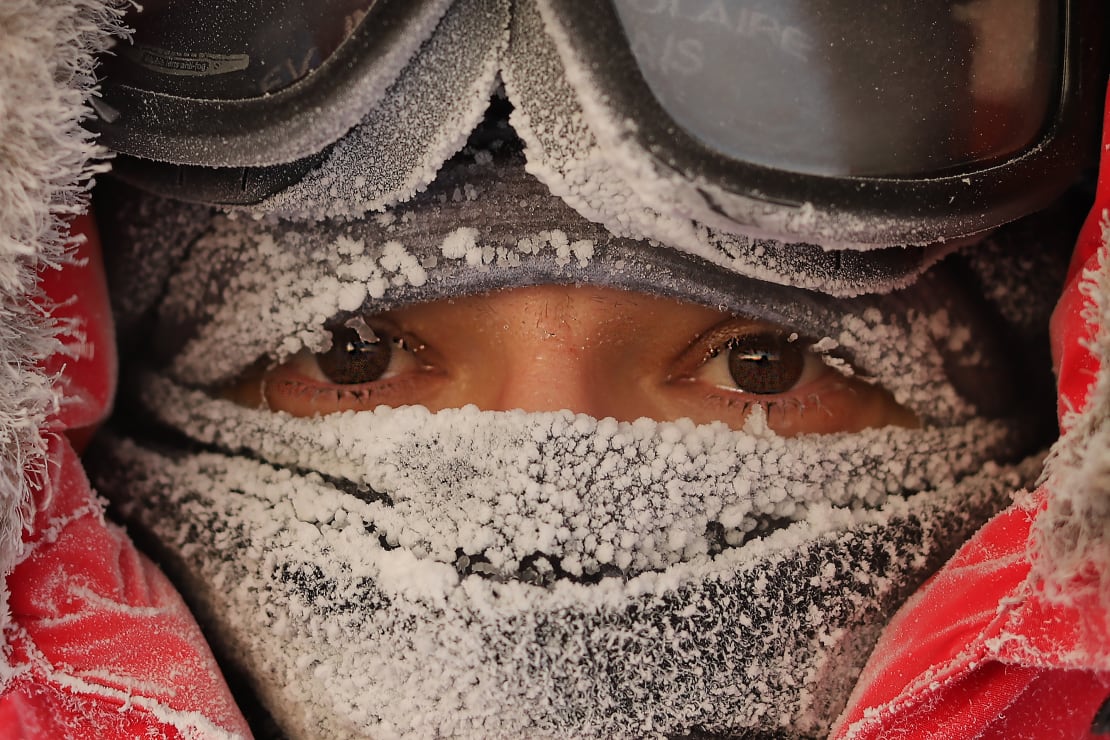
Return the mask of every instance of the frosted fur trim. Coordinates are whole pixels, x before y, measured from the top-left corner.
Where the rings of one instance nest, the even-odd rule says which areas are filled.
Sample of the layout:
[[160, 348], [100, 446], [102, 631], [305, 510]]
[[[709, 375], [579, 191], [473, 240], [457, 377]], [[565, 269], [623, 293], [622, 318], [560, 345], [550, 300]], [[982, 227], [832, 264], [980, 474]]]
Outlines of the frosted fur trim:
[[1083, 410], [1070, 412], [1064, 424], [1068, 431], [1056, 444], [1046, 465], [1045, 479], [1051, 494], [1046, 511], [1038, 518], [1030, 546], [1035, 556], [1031, 578], [1042, 582], [1049, 598], [1068, 603], [1081, 595], [1092, 596], [1101, 606], [1102, 624], [1090, 626], [1104, 634], [1110, 629], [1110, 422], [1110, 267], [1110, 212], [1102, 211], [1100, 227], [1103, 245], [1099, 251], [1097, 269], [1083, 274], [1079, 288], [1088, 302], [1083, 311], [1084, 320], [1097, 329], [1089, 347], [1100, 363], [1100, 370], [1089, 390], [1087, 405]]
[[[92, 175], [104, 169], [92, 161], [105, 154], [78, 123], [90, 113], [85, 101], [94, 84], [95, 55], [107, 48], [113, 33], [121, 33], [120, 18], [127, 4], [121, 0], [4, 0], [0, 5], [0, 137], [0, 363], [5, 368], [0, 374], [0, 570], [5, 576], [12, 568], [21, 543], [21, 529], [32, 516], [32, 486], [41, 485], [48, 474], [42, 426], [57, 402], [49, 379], [37, 363], [62, 348], [60, 338], [74, 327], [61, 326], [35, 304], [42, 304], [35, 273], [61, 267], [74, 244], [67, 237], [66, 219], [84, 211]], [[0, 590], [0, 627], [8, 623], [6, 587]]]

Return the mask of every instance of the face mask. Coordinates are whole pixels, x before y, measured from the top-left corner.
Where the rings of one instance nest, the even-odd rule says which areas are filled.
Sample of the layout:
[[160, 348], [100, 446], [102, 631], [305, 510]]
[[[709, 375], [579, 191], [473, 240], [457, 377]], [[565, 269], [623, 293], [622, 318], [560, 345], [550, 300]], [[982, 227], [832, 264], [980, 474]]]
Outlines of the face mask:
[[[407, 206], [368, 222], [287, 225], [223, 216], [208, 220], [157, 293], [136, 277], [134, 294], [159, 294], [146, 334], [153, 349], [132, 371], [129, 421], [102, 445], [99, 487], [163, 558], [207, 626], [218, 653], [246, 676], [267, 710], [291, 736], [598, 737], [732, 736], [743, 732], [820, 737], [843, 705], [879, 631], [899, 604], [984, 521], [1039, 472], [1037, 461], [1018, 462], [1036, 443], [1036, 424], [1011, 401], [1015, 370], [984, 305], [960, 288], [960, 270], [943, 262], [903, 291], [845, 299], [729, 274], [672, 249], [611, 237], [563, 210], [558, 200], [475, 162]], [[810, 337], [826, 363], [887, 388], [922, 426], [781, 438], [757, 404], [741, 429], [687, 422], [617, 421], [570, 414], [397, 408], [300, 418], [221, 400], [219, 390], [260, 359], [276, 364], [303, 350], [325, 350], [332, 339], [324, 323], [420, 301], [540, 282], [600, 284], [652, 291], [772, 322]], [[149, 264], [136, 259], [125, 266], [135, 275]]]
[[695, 730], [726, 735], [748, 729], [818, 735], [841, 708], [874, 639], [894, 608], [958, 545], [1038, 470], [1037, 461], [1006, 471], [987, 461], [1011, 457], [1019, 443], [1005, 422], [975, 421], [941, 428], [782, 438], [761, 426], [758, 412], [740, 432], [717, 425], [600, 420], [564, 413], [483, 412], [470, 408], [432, 414], [416, 406], [304, 419], [246, 409], [153, 376], [143, 383], [143, 403], [176, 440], [167, 446], [121, 439], [110, 443], [114, 475], [101, 483], [133, 525], [158, 542], [224, 654], [249, 676], [264, 704], [293, 736], [677, 737]]

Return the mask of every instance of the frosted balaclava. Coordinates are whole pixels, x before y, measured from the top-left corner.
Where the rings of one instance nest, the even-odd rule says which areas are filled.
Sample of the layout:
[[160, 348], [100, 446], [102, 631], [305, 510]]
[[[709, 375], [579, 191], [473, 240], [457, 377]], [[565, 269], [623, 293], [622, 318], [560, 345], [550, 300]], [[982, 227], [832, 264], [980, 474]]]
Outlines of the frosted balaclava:
[[[843, 706], [874, 641], [894, 609], [989, 516], [1038, 473], [1039, 409], [1016, 401], [1035, 394], [1037, 361], [1022, 344], [1049, 304], [1024, 285], [1036, 273], [1050, 297], [1050, 262], [994, 241], [929, 266], [895, 254], [830, 267], [819, 249], [778, 260], [776, 270], [800, 283], [881, 284], [883, 291], [822, 292], [739, 275], [658, 243], [616, 237], [582, 217], [525, 172], [513, 143], [496, 137], [477, 141], [447, 165], [427, 191], [382, 213], [348, 221], [280, 222], [143, 197], [118, 210], [113, 287], [124, 346], [134, 348], [118, 424], [102, 444], [99, 485], [117, 511], [162, 560], [196, 610], [225, 666], [289, 737], [586, 738], [823, 736]], [[332, 341], [324, 324], [420, 301], [539, 283], [599, 284], [666, 295], [769, 321], [811, 338], [827, 364], [885, 388], [918, 418], [920, 426], [785, 438], [773, 432], [758, 404], [739, 431], [717, 424], [596, 419], [576, 413], [389, 408], [305, 418], [233, 404], [219, 391], [250, 368], [278, 364], [304, 348], [320, 352]], [[1009, 249], [1005, 270], [995, 255]]]

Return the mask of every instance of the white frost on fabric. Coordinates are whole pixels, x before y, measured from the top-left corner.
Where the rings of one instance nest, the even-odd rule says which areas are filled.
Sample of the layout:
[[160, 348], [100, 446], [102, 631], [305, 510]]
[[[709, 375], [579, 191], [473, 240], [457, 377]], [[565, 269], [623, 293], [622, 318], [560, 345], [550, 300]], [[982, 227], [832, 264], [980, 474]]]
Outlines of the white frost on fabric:
[[474, 227], [459, 227], [444, 237], [441, 246], [442, 256], [446, 259], [464, 260], [468, 265], [475, 267], [492, 265], [514, 267], [520, 264], [523, 256], [537, 256], [549, 249], [555, 252], [555, 265], [564, 266], [575, 261], [579, 267], [587, 267], [594, 252], [595, 242], [589, 239], [581, 239], [571, 242], [565, 232], [558, 229], [544, 230], [519, 238], [514, 250], [506, 246], [482, 245], [480, 232]]
[[[94, 55], [106, 48], [113, 33], [118, 33], [123, 3], [88, 0], [6, 0], [0, 6], [0, 96], [0, 364], [5, 369], [0, 374], [0, 575], [7, 576], [18, 554], [22, 527], [31, 517], [31, 487], [48, 476], [41, 427], [58, 400], [39, 362], [63, 348], [60, 335], [72, 328], [55, 323], [34, 301], [42, 302], [36, 272], [61, 268], [71, 251], [65, 220], [84, 211], [91, 176], [104, 169], [92, 161], [105, 155], [79, 123], [90, 114], [85, 101], [94, 84]], [[0, 586], [0, 628], [8, 623], [7, 589]]]
[[[859, 264], [853, 251], [864, 247], [858, 239], [844, 240], [843, 228], [857, 229], [870, 226], [881, 232], [880, 219], [848, 223], [843, 213], [821, 214], [806, 206], [793, 213], [759, 201], [736, 198], [701, 181], [692, 185], [678, 173], [663, 170], [655, 161], [630, 143], [631, 122], [602, 113], [605, 95], [593, 87], [592, 76], [573, 52], [566, 35], [543, 2], [521, 2], [514, 13], [512, 39], [502, 71], [508, 97], [514, 104], [511, 123], [526, 144], [527, 170], [588, 219], [602, 224], [614, 235], [653, 241], [694, 254], [738, 273], [761, 280], [817, 290], [848, 297], [866, 291], [884, 292], [903, 287], [955, 247], [925, 239], [919, 266], [907, 273], [862, 277], [846, 266]], [[705, 201], [711, 191], [717, 202], [742, 201], [745, 212], [718, 218]], [[822, 253], [799, 258], [798, 253], [808, 249], [819, 253], [832, 246], [846, 248], [838, 261]], [[790, 233], [806, 244], [787, 244]]]
[[[1009, 455], [1014, 425], [978, 421], [957, 427], [784, 439], [754, 421], [744, 430], [645, 420], [627, 423], [564, 413], [483, 412], [470, 408], [431, 413], [418, 406], [302, 419], [234, 406], [154, 377], [144, 381], [144, 403], [161, 420], [213, 452], [166, 456], [122, 441], [113, 445], [111, 473], [101, 484], [136, 524], [163, 543], [222, 647], [253, 676], [264, 701], [291, 736], [657, 738], [698, 726], [722, 733], [748, 727], [820, 734], [836, 714], [889, 611], [1023, 481], [987, 460]], [[557, 567], [562, 574], [540, 586], [524, 581]]]
[[442, 253], [445, 258], [452, 259], [463, 259], [472, 260], [467, 256], [479, 249], [478, 242], [479, 234], [478, 230], [472, 227], [460, 227], [443, 238], [441, 246]]
[[[379, 301], [398, 288], [424, 286], [437, 263], [420, 259], [394, 238], [375, 245], [339, 233], [326, 244], [318, 244], [313, 235], [290, 229], [277, 238], [262, 223], [216, 215], [212, 229], [193, 245], [189, 257], [169, 281], [160, 316], [171, 325], [202, 323], [199, 333], [175, 358], [174, 366], [179, 376], [191, 383], [209, 384], [227, 380], [264, 354], [278, 363], [306, 347], [315, 351], [328, 347], [330, 340], [323, 324], [340, 312], [353, 312], [366, 302]], [[544, 230], [520, 239], [516, 250], [482, 243], [478, 230], [462, 226], [443, 238], [440, 254], [443, 260], [461, 260], [474, 267], [512, 267], [520, 264], [522, 254], [537, 255], [550, 250], [556, 264], [586, 266], [593, 254], [593, 242], [584, 239], [571, 242], [562, 230]], [[387, 234], [395, 225], [383, 226]]]
[[[273, 463], [344, 479], [391, 495], [391, 504], [374, 501], [361, 513], [389, 543], [442, 562], [454, 562], [457, 550], [484, 555], [498, 571], [511, 571], [518, 561], [537, 550], [562, 559], [564, 569], [577, 577], [611, 564], [629, 573], [656, 570], [707, 554], [706, 526], [716, 520], [728, 545], [738, 545], [762, 519], [819, 520], [832, 507], [874, 509], [889, 504], [888, 497], [929, 489], [978, 471], [982, 460], [1002, 457], [1013, 445], [1007, 423], [975, 421], [964, 427], [866, 429], [857, 433], [783, 438], [751, 418], [744, 434], [730, 433], [725, 424], [659, 423], [645, 418], [630, 424], [575, 415], [483, 414], [472, 407], [430, 414], [420, 407], [300, 418], [213, 401], [203, 392], [188, 392], [156, 379], [141, 396], [164, 422], [207, 444], [252, 451]], [[629, 458], [643, 465], [653, 483], [629, 478]], [[574, 439], [571, 447], [552, 447], [548, 440]], [[534, 524], [523, 530], [513, 528], [522, 519]], [[471, 429], [471, 435], [452, 434], [452, 429]], [[869, 475], [851, 477], [852, 470], [867, 470]], [[625, 499], [628, 490], [638, 490], [640, 495]], [[736, 478], [740, 468], [752, 477]]]
[[[241, 371], [248, 359], [271, 351], [279, 361], [307, 347], [316, 350], [328, 347], [331, 339], [323, 324], [341, 311], [355, 311], [365, 300], [382, 298], [391, 286], [422, 285], [428, 277], [424, 267], [396, 240], [368, 249], [364, 242], [339, 235], [327, 248], [304, 246], [297, 233], [289, 234], [280, 246], [267, 231], [255, 232], [258, 238], [246, 248], [237, 221], [218, 216], [216, 229], [196, 244], [189, 259], [170, 282], [169, 296], [162, 306], [163, 316], [196, 315], [199, 306], [212, 301], [214, 290], [222, 296], [210, 319], [214, 327], [206, 342], [192, 342], [179, 359], [180, 366], [202, 368], [209, 381]], [[222, 273], [229, 276], [224, 286], [216, 288], [210, 278]]]
[[945, 333], [939, 333], [935, 314], [931, 316], [909, 309], [900, 323], [893, 323], [877, 309], [868, 309], [860, 315], [847, 315], [842, 318], [842, 329], [835, 339], [827, 338], [831, 343], [819, 349], [825, 362], [836, 368], [836, 358], [826, 353], [835, 348], [843, 348], [853, 353], [857, 368], [861, 371], [861, 379], [880, 385], [890, 391], [895, 401], [928, 420], [945, 423], [971, 418], [976, 408], [954, 388], [948, 380], [943, 358], [936, 350], [937, 342], [945, 339]]
[[1091, 597], [1102, 606], [1103, 621], [1088, 628], [1104, 636], [1110, 629], [1110, 548], [1110, 380], [1110, 297], [1110, 212], [1103, 211], [1100, 219], [1102, 243], [1098, 253], [1098, 270], [1085, 272], [1079, 288], [1087, 302], [1082, 314], [1088, 325], [1097, 327], [1088, 349], [1101, 360], [1098, 373], [1089, 389], [1087, 405], [1082, 409], [1071, 409], [1063, 423], [1066, 432], [1055, 445], [1046, 465], [1045, 482], [1051, 494], [1047, 509], [1038, 519], [1032, 536], [1031, 549], [1035, 556], [1031, 579], [1042, 581], [1049, 598], [1067, 602], [1080, 596]]
[[[147, 686], [136, 680], [122, 689], [108, 684], [121, 682], [121, 677], [113, 674], [105, 676], [76, 675], [72, 672], [51, 671], [48, 661], [40, 655], [34, 655], [33, 660], [45, 667], [48, 679], [78, 696], [103, 698], [121, 703], [121, 713], [136, 706], [160, 722], [166, 728], [174, 728], [184, 740], [245, 740], [241, 734], [230, 732], [214, 724], [209, 718], [198, 712], [175, 709], [142, 693], [152, 688], [165, 690], [164, 686], [157, 684]], [[88, 732], [91, 727], [79, 725], [71, 728], [72, 732]]]
[[[627, 574], [661, 569], [708, 553], [707, 525], [719, 521], [724, 541], [738, 546], [761, 520], [814, 521], [831, 507], [876, 509], [889, 503], [889, 497], [931, 489], [978, 471], [982, 461], [1003, 456], [1012, 449], [1014, 434], [1005, 422], [974, 421], [965, 426], [913, 430], [890, 428], [784, 439], [752, 419], [743, 433], [731, 433], [724, 424], [660, 423], [645, 418], [631, 424], [570, 414], [485, 414], [472, 407], [430, 414], [420, 407], [399, 411], [388, 408], [307, 418], [247, 409], [153, 379], [141, 397], [162, 421], [200, 441], [227, 449], [251, 451], [270, 462], [346, 480], [389, 495], [391, 503], [373, 502], [362, 513], [391, 544], [444, 563], [454, 562], [457, 550], [470, 554], [482, 553], [499, 572], [510, 572], [520, 560], [537, 550], [559, 558], [567, 572], [577, 576], [614, 564]], [[869, 475], [850, 476], [849, 471], [868, 471]]]

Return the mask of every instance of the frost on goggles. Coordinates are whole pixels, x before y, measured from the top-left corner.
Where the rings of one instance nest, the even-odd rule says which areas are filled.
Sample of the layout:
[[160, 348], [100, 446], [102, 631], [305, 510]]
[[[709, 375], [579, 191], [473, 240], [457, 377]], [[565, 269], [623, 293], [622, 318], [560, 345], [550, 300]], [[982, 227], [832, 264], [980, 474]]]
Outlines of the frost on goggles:
[[880, 6], [846, 5], [838, 0], [613, 0], [640, 70], [661, 107], [691, 135], [730, 158], [800, 173], [831, 176], [901, 176], [931, 173], [1007, 157], [1035, 143], [1050, 114], [1059, 77], [1059, 9], [1053, 0], [971, 0], [934, 3], [885, 3]]
[[134, 44], [120, 46], [118, 58], [109, 62], [108, 74], [119, 81], [145, 90], [187, 97], [227, 100], [252, 98], [281, 90], [308, 76], [336, 52], [362, 22], [376, 0], [208, 0], [202, 3], [151, 0], [142, 2], [142, 10], [127, 18], [135, 27]]

